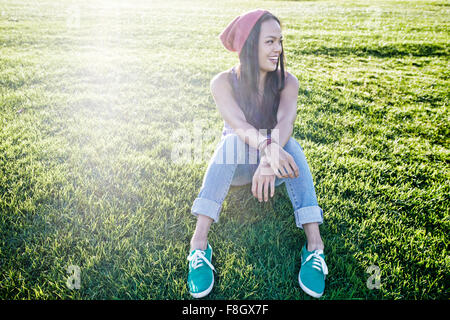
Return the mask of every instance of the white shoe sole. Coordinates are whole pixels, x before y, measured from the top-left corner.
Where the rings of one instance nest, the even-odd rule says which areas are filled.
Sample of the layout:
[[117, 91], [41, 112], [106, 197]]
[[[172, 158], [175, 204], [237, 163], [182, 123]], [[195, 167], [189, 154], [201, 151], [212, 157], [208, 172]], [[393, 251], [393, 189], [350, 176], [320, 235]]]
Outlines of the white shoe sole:
[[191, 293], [190, 291], [191, 296], [195, 298], [202, 298], [206, 296], [211, 292], [214, 285], [214, 277], [213, 280], [209, 288], [202, 292], [198, 293]]

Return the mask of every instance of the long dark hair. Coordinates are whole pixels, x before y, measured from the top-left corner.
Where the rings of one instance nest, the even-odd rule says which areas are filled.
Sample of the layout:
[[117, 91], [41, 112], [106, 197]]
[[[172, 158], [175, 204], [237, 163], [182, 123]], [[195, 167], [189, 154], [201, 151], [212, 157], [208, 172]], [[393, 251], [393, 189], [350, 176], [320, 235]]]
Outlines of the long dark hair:
[[258, 86], [260, 79], [259, 56], [258, 56], [261, 25], [264, 21], [272, 19], [276, 20], [281, 27], [279, 19], [270, 13], [265, 13], [257, 22], [250, 33], [242, 49], [239, 57], [240, 61], [240, 68], [237, 72], [239, 88], [237, 90], [233, 86], [233, 91], [237, 101], [245, 116], [247, 121], [257, 129], [268, 129], [268, 132], [276, 126], [277, 122], [276, 116], [280, 100], [280, 95], [285, 85], [285, 71], [284, 50], [282, 46], [279, 62], [281, 73], [281, 77], [278, 76], [278, 63], [276, 70], [272, 72], [267, 72], [264, 87], [262, 102], [258, 108]]

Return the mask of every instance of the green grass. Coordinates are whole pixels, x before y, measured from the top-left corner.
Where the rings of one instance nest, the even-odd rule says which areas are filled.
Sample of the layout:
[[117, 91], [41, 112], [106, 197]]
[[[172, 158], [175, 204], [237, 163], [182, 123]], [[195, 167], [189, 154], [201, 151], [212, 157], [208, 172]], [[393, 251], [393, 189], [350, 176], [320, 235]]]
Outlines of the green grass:
[[[189, 1], [129, 1], [122, 3], [114, 1], [38, 1], [30, 6], [28, 1], [3, 1], [0, 8], [0, 299], [190, 299], [186, 286], [188, 246], [196, 223], [189, 210], [198, 193], [208, 161], [220, 137], [222, 121], [208, 88], [211, 77], [237, 63], [237, 56], [224, 50], [217, 36], [236, 14], [261, 6], [275, 13], [282, 21], [288, 70], [300, 79], [298, 112], [293, 135], [301, 144], [308, 159], [325, 219], [321, 228], [330, 272], [324, 299], [449, 299], [449, 256], [448, 250], [449, 218], [449, 4], [445, 1]], [[213, 225], [209, 238], [214, 250], [213, 262], [218, 272], [210, 299], [310, 299], [298, 286], [297, 277], [304, 234], [296, 228], [291, 205], [284, 186], [279, 187], [272, 202], [260, 205], [247, 187], [232, 188], [225, 201], [219, 224]], [[198, 121], [214, 136], [203, 145], [204, 158], [186, 163], [173, 163], [171, 153], [177, 142], [173, 137], [183, 127], [190, 134]], [[81, 267], [81, 289], [72, 291], [66, 286], [68, 265]], [[381, 289], [368, 289], [366, 269], [373, 264], [381, 270]]]

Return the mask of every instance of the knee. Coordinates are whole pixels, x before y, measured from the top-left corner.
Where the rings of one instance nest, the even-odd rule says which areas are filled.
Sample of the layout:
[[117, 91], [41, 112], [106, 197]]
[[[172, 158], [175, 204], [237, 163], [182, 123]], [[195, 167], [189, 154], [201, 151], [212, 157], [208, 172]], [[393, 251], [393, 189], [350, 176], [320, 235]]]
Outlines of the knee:
[[232, 144], [235, 143], [236, 139], [238, 139], [238, 138], [237, 134], [227, 134], [227, 135], [223, 137], [222, 141], [227, 144], [232, 143]]
[[295, 138], [291, 137], [290, 138], [284, 147], [285, 150], [290, 154], [296, 150], [298, 150], [303, 151], [303, 150], [301, 146]]

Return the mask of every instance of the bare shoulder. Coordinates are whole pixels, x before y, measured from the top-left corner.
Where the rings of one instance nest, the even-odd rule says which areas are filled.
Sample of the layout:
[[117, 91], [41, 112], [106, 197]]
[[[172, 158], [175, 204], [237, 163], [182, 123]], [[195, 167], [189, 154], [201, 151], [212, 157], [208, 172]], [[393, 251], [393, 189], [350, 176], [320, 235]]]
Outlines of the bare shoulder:
[[217, 91], [215, 90], [223, 91], [228, 90], [230, 89], [229, 80], [230, 71], [226, 70], [217, 74], [211, 79], [210, 83], [210, 87], [212, 91]]
[[281, 98], [284, 102], [284, 100], [289, 101], [293, 101], [297, 99], [298, 98], [299, 88], [299, 82], [296, 76], [286, 71], [285, 72], [286, 81], [283, 89], [281, 92]]
[[[299, 83], [299, 82], [296, 76], [291, 73], [287, 71], [285, 71], [285, 76], [286, 82], [285, 87], [297, 88], [298, 91]], [[280, 72], [281, 74], [281, 71]]]

